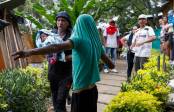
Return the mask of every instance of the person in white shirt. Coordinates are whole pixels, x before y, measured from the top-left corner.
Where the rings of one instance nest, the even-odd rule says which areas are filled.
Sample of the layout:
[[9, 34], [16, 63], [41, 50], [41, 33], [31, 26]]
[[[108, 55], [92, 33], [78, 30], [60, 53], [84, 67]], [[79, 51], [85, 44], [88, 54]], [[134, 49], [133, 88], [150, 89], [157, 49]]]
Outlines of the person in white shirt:
[[149, 57], [150, 57], [151, 53], [152, 45], [152, 41], [155, 40], [156, 37], [155, 36], [154, 29], [153, 31], [152, 27], [146, 25], [147, 23], [147, 16], [143, 14], [141, 14], [138, 18], [138, 23], [140, 27], [135, 34], [133, 39], [133, 43], [131, 47], [133, 47], [133, 49], [135, 53], [135, 69], [136, 73], [139, 69], [143, 69], [143, 64], [147, 62]]
[[[117, 28], [114, 20], [110, 20], [109, 25], [105, 30], [103, 34], [104, 37], [106, 41], [105, 42], [106, 54], [109, 56], [111, 56], [112, 61], [115, 65], [116, 59], [116, 55], [117, 41], [117, 36], [119, 35], [119, 31], [118, 28]], [[108, 73], [109, 72], [108, 69], [107, 65], [105, 65], [104, 70], [105, 73]], [[118, 71], [116, 69], [112, 69], [111, 72], [117, 73]]]

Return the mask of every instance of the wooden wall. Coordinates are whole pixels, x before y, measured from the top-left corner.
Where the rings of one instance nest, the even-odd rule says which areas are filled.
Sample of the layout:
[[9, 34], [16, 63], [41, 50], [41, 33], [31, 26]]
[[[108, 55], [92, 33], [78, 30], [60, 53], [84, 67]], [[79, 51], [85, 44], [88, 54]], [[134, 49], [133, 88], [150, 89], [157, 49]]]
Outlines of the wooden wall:
[[5, 65], [4, 60], [1, 49], [0, 47], [0, 70], [3, 69], [5, 69]]
[[24, 67], [28, 64], [26, 59], [22, 59], [15, 61], [14, 61], [12, 56], [11, 55], [12, 53], [21, 49], [24, 49], [24, 47], [22, 39], [16, 22], [11, 20], [11, 17], [7, 17], [10, 15], [8, 14], [6, 15], [6, 13], [2, 15], [5, 15], [7, 16], [1, 19], [3, 19], [11, 23], [10, 24], [10, 25], [6, 27], [2, 30], [0, 32], [0, 51], [1, 51], [0, 53], [1, 57], [0, 55], [0, 60], [1, 64], [0, 69], [1, 70], [8, 68], [23, 67]]

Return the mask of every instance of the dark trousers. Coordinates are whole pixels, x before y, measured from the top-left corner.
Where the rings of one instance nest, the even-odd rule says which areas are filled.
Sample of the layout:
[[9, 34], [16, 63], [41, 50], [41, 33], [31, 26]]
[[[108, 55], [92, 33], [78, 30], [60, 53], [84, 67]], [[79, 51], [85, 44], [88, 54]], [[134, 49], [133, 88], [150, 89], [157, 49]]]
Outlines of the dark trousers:
[[144, 67], [143, 66], [148, 60], [148, 58], [146, 57], [135, 57], [135, 69], [136, 73], [139, 69], [143, 69]]
[[131, 77], [131, 73], [133, 68], [134, 62], [134, 53], [132, 53], [131, 51], [127, 53], [127, 62], [128, 66], [127, 71], [127, 77], [130, 78]]
[[70, 78], [66, 78], [68, 79], [56, 80], [58, 79], [53, 80], [55, 79], [50, 80], [50, 85], [52, 96], [53, 104], [55, 112], [66, 112], [66, 98], [68, 97], [70, 88], [71, 86], [72, 79]]
[[95, 87], [91, 88], [92, 89], [85, 90], [79, 93], [73, 93], [72, 95], [72, 99], [71, 112], [97, 112], [97, 108], [98, 92], [96, 85]]

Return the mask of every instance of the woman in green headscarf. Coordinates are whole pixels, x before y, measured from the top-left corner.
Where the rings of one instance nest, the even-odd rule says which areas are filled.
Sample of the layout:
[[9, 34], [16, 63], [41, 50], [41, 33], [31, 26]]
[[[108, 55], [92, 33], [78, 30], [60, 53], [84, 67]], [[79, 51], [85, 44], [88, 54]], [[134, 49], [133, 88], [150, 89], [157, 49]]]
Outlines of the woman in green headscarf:
[[114, 68], [114, 65], [110, 59], [104, 54], [104, 50], [103, 50], [101, 41], [100, 40], [98, 30], [97, 30], [95, 22], [91, 15], [83, 14], [78, 17], [75, 24], [73, 33], [70, 39], [64, 42], [65, 43], [51, 45], [41, 48], [32, 49], [25, 51], [19, 51], [13, 54], [15, 60], [16, 59], [21, 58], [33, 55], [45, 54], [53, 52], [56, 52], [67, 49], [72, 49], [73, 79], [73, 92], [72, 99], [71, 112], [97, 112], [97, 106], [98, 92], [95, 83], [100, 80], [98, 65], [100, 57], [106, 64], [108, 64], [111, 69]]

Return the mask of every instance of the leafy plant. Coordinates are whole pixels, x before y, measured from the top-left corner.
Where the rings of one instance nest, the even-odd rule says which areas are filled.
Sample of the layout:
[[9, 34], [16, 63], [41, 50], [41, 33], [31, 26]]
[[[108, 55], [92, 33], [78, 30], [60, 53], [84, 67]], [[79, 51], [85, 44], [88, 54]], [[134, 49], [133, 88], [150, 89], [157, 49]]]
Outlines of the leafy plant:
[[2, 112], [7, 111], [7, 107], [8, 107], [6, 100], [8, 99], [5, 97], [5, 93], [1, 87], [0, 90], [0, 111]]
[[[164, 108], [166, 107], [164, 107], [168, 99], [168, 95], [171, 91], [171, 88], [167, 85], [170, 78], [171, 72], [170, 74], [170, 69], [168, 61], [168, 57], [166, 60], [167, 67], [167, 71], [164, 72], [162, 69], [162, 64], [160, 64], [160, 66], [161, 70], [158, 70], [157, 67], [157, 56], [159, 55], [158, 52], [153, 52], [152, 56], [147, 63], [144, 64], [144, 69], [140, 69], [137, 73], [133, 78], [131, 82], [129, 83], [125, 83], [127, 82], [122, 83], [121, 91], [124, 92], [142, 91], [151, 95], [152, 95], [158, 99], [155, 99], [161, 102], [161, 108], [165, 109]], [[137, 100], [137, 96], [136, 99], [132, 99], [131, 99], [133, 103], [135, 101], [133, 100]], [[130, 95], [126, 96], [124, 97], [130, 97], [128, 96]], [[116, 106], [119, 104], [115, 104]], [[130, 112], [134, 112], [136, 111], [132, 111]], [[128, 105], [130, 105], [129, 103]], [[162, 56], [161, 57], [162, 59]], [[120, 102], [121, 104], [121, 101]]]
[[157, 97], [159, 101], [161, 101], [165, 103], [166, 102], [168, 98], [168, 94], [170, 93], [171, 89], [167, 84], [169, 80], [169, 73], [161, 71], [158, 71], [157, 68], [153, 68], [151, 69], [143, 69], [142, 71], [142, 69], [138, 71], [137, 75], [135, 76], [131, 82], [132, 83], [123, 83], [122, 86], [122, 91], [129, 91], [133, 90], [138, 91], [143, 91], [147, 93], [151, 94]]
[[87, 0], [89, 1], [83, 0], [76, 0], [72, 2], [70, 2], [67, 0], [61, 0], [57, 2], [59, 3], [55, 3], [51, 5], [49, 5], [49, 7], [41, 2], [36, 1], [35, 3], [28, 3], [30, 1], [28, 0], [28, 2], [27, 2], [32, 9], [32, 11], [24, 11], [18, 10], [21, 8], [16, 9], [15, 12], [16, 15], [19, 16], [23, 17], [31, 21], [31, 23], [35, 24], [38, 29], [45, 28], [53, 28], [56, 22], [55, 21], [55, 16], [58, 12], [63, 11], [67, 11], [71, 18], [72, 23], [74, 24], [76, 20], [76, 19], [80, 14], [89, 13], [95, 6], [96, 1], [94, 0]]
[[[163, 65], [162, 61], [164, 57], [162, 56], [164, 55], [160, 55], [155, 51], [153, 49], [152, 55], [149, 59], [148, 62], [144, 64], [144, 69], [150, 69], [155, 68], [156, 70], [158, 62], [157, 60], [157, 56], [160, 56], [160, 70], [163, 70]], [[166, 68], [167, 70], [164, 72], [169, 72], [171, 68], [170, 67], [169, 61], [169, 57], [166, 56], [165, 58], [167, 59], [165, 59], [166, 61], [165, 60]]]
[[150, 94], [146, 93], [142, 91], [131, 91], [127, 92], [121, 92], [115, 97], [114, 98], [105, 109], [104, 112], [162, 112], [162, 108], [160, 106], [162, 102], [158, 101], [157, 102], [157, 98]]
[[6, 98], [6, 104], [8, 105], [7, 109], [8, 111], [21, 112], [25, 111], [28, 112], [45, 112], [47, 111], [47, 107], [46, 104], [49, 93], [48, 84], [46, 76], [46, 74], [42, 74], [42, 73], [41, 69], [29, 66], [25, 69], [12, 69], [6, 70], [0, 73], [0, 86], [4, 91], [3, 97]]

